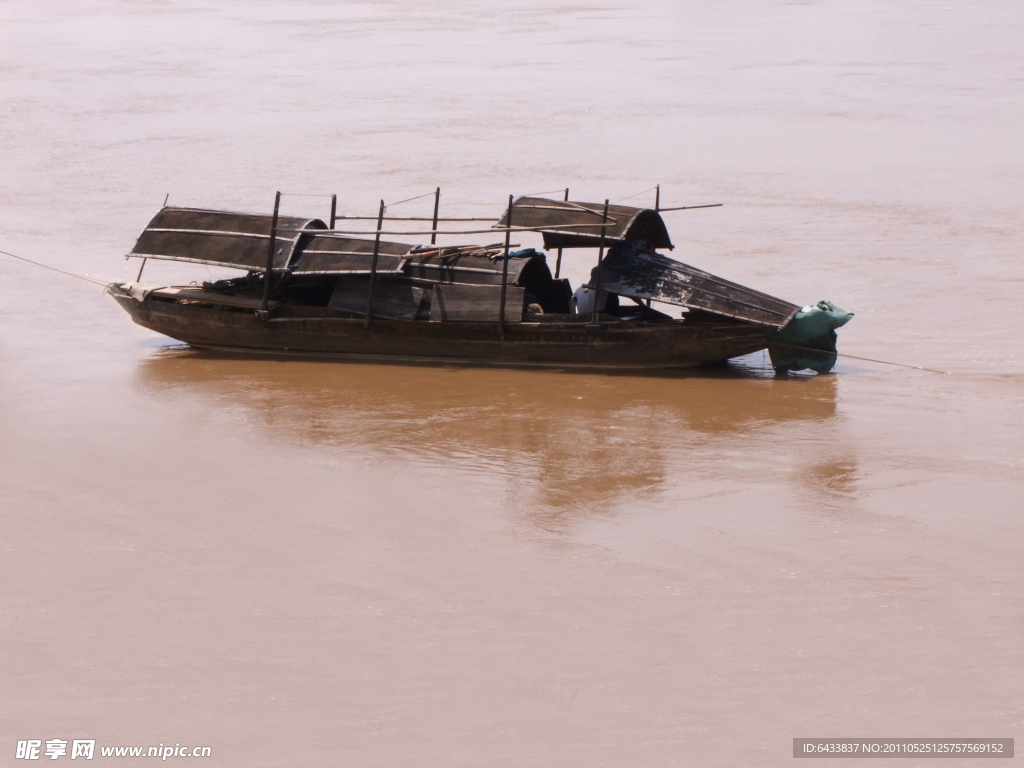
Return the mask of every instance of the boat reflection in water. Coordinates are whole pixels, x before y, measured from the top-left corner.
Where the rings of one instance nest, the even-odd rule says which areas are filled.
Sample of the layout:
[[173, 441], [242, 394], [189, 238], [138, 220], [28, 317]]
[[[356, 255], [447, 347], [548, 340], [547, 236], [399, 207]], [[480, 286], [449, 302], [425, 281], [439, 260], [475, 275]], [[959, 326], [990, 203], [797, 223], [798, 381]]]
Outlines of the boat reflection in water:
[[357, 463], [393, 460], [404, 468], [444, 477], [458, 475], [460, 487], [491, 493], [499, 486], [529, 522], [551, 532], [561, 532], [573, 519], [650, 500], [675, 485], [737, 480], [737, 455], [759, 483], [772, 466], [771, 456], [795, 452], [799, 471], [809, 478], [827, 455], [841, 421], [837, 416], [837, 381], [834, 377], [776, 380], [769, 368], [737, 365], [680, 375], [618, 375], [459, 367], [346, 364], [295, 359], [279, 361], [173, 348], [143, 362], [138, 376], [144, 388], [157, 397], [188, 395], [217, 401], [217, 408], [257, 428], [261, 439], [314, 448], [322, 459]]

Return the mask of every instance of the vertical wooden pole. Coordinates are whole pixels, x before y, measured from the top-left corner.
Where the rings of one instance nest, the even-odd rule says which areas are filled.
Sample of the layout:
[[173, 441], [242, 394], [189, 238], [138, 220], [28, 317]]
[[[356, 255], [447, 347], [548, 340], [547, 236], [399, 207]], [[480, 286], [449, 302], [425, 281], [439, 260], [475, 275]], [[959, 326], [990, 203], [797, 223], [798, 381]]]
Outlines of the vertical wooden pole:
[[[656, 213], [660, 212], [660, 184], [656, 186], [656, 194], [655, 209]], [[651, 308], [652, 301], [649, 297], [646, 301], [646, 307]]]
[[337, 195], [332, 193], [329, 229], [333, 230], [335, 228], [336, 220]]
[[281, 193], [278, 191], [276, 194], [271, 229], [266, 269], [264, 279], [264, 286], [262, 304], [262, 311], [265, 317], [269, 305], [270, 285], [272, 276], [274, 259], [276, 246], [276, 241]]
[[[143, 258], [137, 277], [136, 282], [140, 282], [142, 274], [148, 260], [148, 258]], [[166, 209], [169, 196], [169, 192], [165, 196], [165, 200], [162, 207]]]
[[365, 323], [365, 327], [369, 330], [371, 323], [374, 287], [379, 253], [379, 247], [383, 217], [385, 209], [384, 201], [381, 199], [380, 204], [371, 269]]
[[505, 324], [505, 314], [507, 283], [509, 255], [510, 241], [512, 221], [513, 197], [510, 193], [509, 198], [508, 211], [506, 219], [506, 232], [504, 248], [503, 268], [500, 298], [499, 321], [499, 329], [500, 335], [504, 336]]
[[435, 199], [434, 204], [432, 226], [431, 241], [431, 245], [436, 244], [436, 234], [438, 219], [440, 188], [437, 187], [435, 193]]
[[[562, 257], [562, 253], [563, 249], [560, 247], [557, 252], [556, 267], [554, 278], [557, 279], [559, 278], [560, 270], [560, 265]], [[564, 201], [568, 201], [569, 193], [569, 188], [565, 188]]]
[[[592, 320], [592, 324], [597, 324], [599, 315], [599, 300], [601, 281], [601, 267], [604, 253], [606, 233], [606, 228], [602, 226], [600, 240], [599, 253], [596, 272], [595, 271], [596, 278], [593, 285], [594, 295]], [[602, 224], [607, 223], [609, 201], [606, 199], [604, 205], [602, 220]]]

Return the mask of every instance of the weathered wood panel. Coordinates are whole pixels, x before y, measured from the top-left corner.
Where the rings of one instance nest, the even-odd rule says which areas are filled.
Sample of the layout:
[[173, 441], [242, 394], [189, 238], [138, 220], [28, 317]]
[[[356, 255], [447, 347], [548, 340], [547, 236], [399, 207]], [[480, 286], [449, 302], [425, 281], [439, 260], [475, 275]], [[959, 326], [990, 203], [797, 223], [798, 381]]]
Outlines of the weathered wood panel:
[[797, 305], [731, 282], [641, 247], [634, 247], [630, 244], [616, 244], [609, 251], [601, 266], [600, 287], [605, 291], [639, 299], [650, 299], [776, 328], [784, 327], [799, 310]]
[[[379, 318], [412, 320], [416, 318], [424, 295], [424, 289], [413, 285], [377, 280], [374, 285], [373, 316]], [[328, 305], [329, 307], [359, 314], [365, 315], [369, 290], [369, 277], [340, 277], [337, 282]]]
[[[416, 278], [450, 284], [487, 284], [500, 286], [502, 278], [502, 260], [476, 256], [459, 254], [440, 257], [430, 256], [421, 257], [411, 253], [403, 265], [403, 273]], [[534, 259], [543, 258], [538, 256], [531, 257], [510, 257], [508, 268], [508, 285], [515, 284], [526, 266]]]
[[[430, 312], [430, 319], [451, 322], [495, 322], [499, 321], [501, 286], [488, 285], [440, 284], [435, 286]], [[506, 289], [505, 321], [515, 323], [522, 321], [525, 296], [525, 288], [509, 285]]]

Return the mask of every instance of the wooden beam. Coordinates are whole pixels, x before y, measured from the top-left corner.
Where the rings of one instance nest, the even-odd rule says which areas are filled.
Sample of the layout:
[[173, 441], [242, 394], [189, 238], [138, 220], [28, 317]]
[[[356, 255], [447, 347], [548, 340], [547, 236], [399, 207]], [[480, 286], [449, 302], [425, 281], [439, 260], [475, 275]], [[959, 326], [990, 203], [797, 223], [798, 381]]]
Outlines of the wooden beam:
[[513, 208], [513, 197], [510, 193], [509, 197], [508, 214], [506, 222], [502, 277], [499, 316], [499, 333], [503, 338], [505, 329], [505, 313], [507, 286], [508, 266], [511, 229], [511, 223]]
[[380, 204], [377, 228], [370, 274], [369, 286], [366, 309], [365, 326], [368, 330], [371, 324], [374, 286], [378, 262], [380, 239], [383, 216], [385, 208], [384, 201], [381, 199]]
[[281, 196], [280, 191], [276, 192], [269, 244], [266, 271], [264, 277], [264, 287], [261, 311], [265, 317], [268, 310], [270, 290], [270, 285], [273, 269], [279, 213], [279, 207]]
[[432, 224], [431, 245], [435, 245], [436, 241], [439, 206], [440, 187], [436, 187], [433, 213]]
[[[557, 252], [556, 267], [554, 278], [558, 280], [560, 273], [560, 267], [563, 251], [564, 250], [560, 247]], [[564, 197], [564, 201], [568, 202], [569, 194], [569, 188], [565, 188]]]
[[[593, 303], [592, 325], [597, 325], [598, 321], [599, 310], [604, 308], [599, 306], [601, 282], [601, 267], [603, 259], [605, 244], [605, 231], [602, 227], [600, 242], [594, 289], [595, 293]], [[602, 222], [606, 221], [609, 202], [606, 198], [604, 205], [604, 215]]]

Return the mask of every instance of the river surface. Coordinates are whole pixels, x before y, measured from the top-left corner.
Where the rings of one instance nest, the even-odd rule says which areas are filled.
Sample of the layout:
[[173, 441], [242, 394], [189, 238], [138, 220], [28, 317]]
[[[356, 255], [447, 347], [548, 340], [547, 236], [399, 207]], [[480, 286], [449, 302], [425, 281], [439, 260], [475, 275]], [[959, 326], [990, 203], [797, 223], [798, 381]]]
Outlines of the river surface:
[[[760, 352], [720, 369], [657, 377], [223, 357], [198, 353], [136, 326], [97, 285], [0, 258], [0, 766], [12, 765], [18, 739], [95, 739], [98, 745], [210, 745], [209, 766], [790, 766], [793, 737], [1009, 737], [1024, 738], [1024, 12], [1021, 2], [518, 2], [514, 3], [0, 1], [0, 249], [99, 280], [134, 279], [139, 264], [121, 258], [169, 193], [171, 204], [270, 212], [275, 190], [286, 192], [283, 212], [325, 217], [334, 192], [342, 214], [359, 215], [442, 187], [442, 215], [499, 216], [509, 196], [570, 187], [573, 200], [652, 203], [659, 183], [662, 206], [725, 203], [722, 208], [665, 214], [680, 260], [802, 305], [827, 298], [857, 314], [839, 333], [841, 353], [952, 372], [947, 375], [842, 357], [834, 375], [775, 378]], [[211, 278], [204, 266], [150, 263], [145, 280], [167, 284]], [[590, 271], [589, 251], [565, 256], [574, 285]], [[429, 196], [391, 208], [393, 214], [430, 215]], [[139, 762], [99, 756], [97, 766]]]

